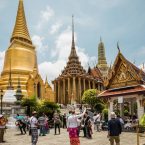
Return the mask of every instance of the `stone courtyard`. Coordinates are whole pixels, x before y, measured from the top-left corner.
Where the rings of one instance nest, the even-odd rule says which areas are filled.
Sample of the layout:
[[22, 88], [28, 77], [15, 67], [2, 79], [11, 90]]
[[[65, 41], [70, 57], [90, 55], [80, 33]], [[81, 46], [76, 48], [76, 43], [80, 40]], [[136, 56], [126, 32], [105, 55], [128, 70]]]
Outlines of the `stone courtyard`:
[[[66, 130], [62, 129], [61, 131], [61, 135], [54, 135], [54, 130], [51, 130], [49, 135], [43, 137], [39, 137], [39, 140], [37, 145], [69, 145], [69, 141], [68, 134]], [[5, 139], [6, 143], [2, 143], [2, 145], [31, 145], [31, 137], [28, 135], [20, 135], [19, 132], [20, 134], [19, 130], [15, 129], [7, 129], [5, 136]], [[109, 143], [107, 137], [107, 132], [105, 131], [101, 131], [103, 132], [94, 132], [93, 137], [93, 139], [88, 139], [81, 137], [80, 136], [81, 145], [109, 145]], [[121, 145], [137, 145], [136, 140], [136, 133], [122, 133], [121, 138]], [[143, 145], [144, 142], [145, 144], [145, 137], [143, 138], [141, 138], [141, 144], [139, 145]], [[82, 137], [82, 133], [81, 131], [81, 135]]]

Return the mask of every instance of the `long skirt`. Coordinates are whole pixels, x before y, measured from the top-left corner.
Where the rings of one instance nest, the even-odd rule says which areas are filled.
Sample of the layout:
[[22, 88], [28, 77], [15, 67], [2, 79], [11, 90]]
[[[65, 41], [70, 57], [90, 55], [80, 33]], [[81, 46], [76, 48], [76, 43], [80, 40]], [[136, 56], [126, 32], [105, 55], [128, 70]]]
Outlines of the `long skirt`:
[[31, 133], [32, 141], [32, 145], [36, 145], [36, 144], [38, 140], [38, 129], [36, 128], [31, 128]]
[[80, 145], [80, 142], [78, 134], [78, 128], [69, 128], [68, 131], [69, 131], [70, 145]]

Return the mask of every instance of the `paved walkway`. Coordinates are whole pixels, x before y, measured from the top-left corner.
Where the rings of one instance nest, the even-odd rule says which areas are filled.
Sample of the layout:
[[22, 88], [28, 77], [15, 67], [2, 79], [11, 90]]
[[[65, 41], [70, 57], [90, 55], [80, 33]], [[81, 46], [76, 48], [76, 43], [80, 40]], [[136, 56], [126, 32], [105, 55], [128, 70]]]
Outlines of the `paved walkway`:
[[[68, 134], [66, 130], [62, 129], [61, 131], [61, 135], [54, 135], [54, 130], [51, 130], [49, 135], [43, 137], [39, 137], [39, 140], [37, 145], [70, 145], [69, 142]], [[0, 144], [3, 145], [31, 145], [31, 139], [29, 135], [19, 135], [19, 131], [15, 129], [7, 129], [5, 136], [6, 143]], [[82, 145], [109, 145], [109, 144], [108, 140], [106, 136], [107, 136], [107, 132], [103, 132], [97, 133], [99, 132], [94, 132], [93, 137], [93, 139], [88, 139], [81, 137], [80, 136], [81, 144]], [[123, 133], [121, 136], [121, 145], [136, 145], [136, 134], [134, 133]], [[142, 140], [141, 145], [144, 143], [145, 143], [145, 137], [140, 140]], [[81, 134], [82, 136], [82, 133]]]

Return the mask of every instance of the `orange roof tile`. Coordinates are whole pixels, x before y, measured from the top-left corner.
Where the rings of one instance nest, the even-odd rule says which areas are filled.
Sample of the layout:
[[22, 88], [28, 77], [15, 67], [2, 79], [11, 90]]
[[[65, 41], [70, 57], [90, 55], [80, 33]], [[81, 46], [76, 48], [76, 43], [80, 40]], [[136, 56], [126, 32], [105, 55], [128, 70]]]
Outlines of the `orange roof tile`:
[[125, 95], [132, 94], [141, 93], [139, 92], [145, 93], [145, 86], [143, 85], [138, 85], [136, 86], [131, 86], [119, 88], [105, 90], [105, 91], [99, 94], [99, 97], [114, 97], [122, 95], [124, 96]]

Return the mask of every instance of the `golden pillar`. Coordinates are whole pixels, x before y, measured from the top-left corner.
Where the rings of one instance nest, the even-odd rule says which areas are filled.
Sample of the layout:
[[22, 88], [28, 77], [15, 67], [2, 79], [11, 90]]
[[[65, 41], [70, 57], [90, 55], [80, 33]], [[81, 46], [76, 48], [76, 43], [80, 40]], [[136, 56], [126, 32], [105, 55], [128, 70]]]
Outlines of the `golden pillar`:
[[76, 101], [77, 97], [76, 99], [76, 79], [77, 78], [73, 77], [73, 101]]
[[95, 79], [93, 82], [93, 89], [95, 89]]
[[54, 102], [57, 102], [57, 98], [55, 97], [57, 97], [56, 92], [56, 82], [54, 82]]
[[83, 79], [84, 90], [84, 92], [86, 88], [85, 79]]
[[58, 103], [62, 102], [61, 101], [60, 94], [60, 81], [58, 81]]
[[68, 102], [66, 103], [70, 103], [71, 96], [70, 91], [70, 78], [68, 78]]
[[81, 78], [79, 78], [79, 102], [81, 102], [81, 90], [82, 92], [81, 87]]
[[65, 79], [63, 79], [63, 99], [62, 103], [65, 104], [66, 102], [65, 89], [66, 91], [65, 86]]
[[89, 89], [91, 89], [91, 85], [90, 82], [91, 84], [90, 80], [88, 80], [89, 84]]

